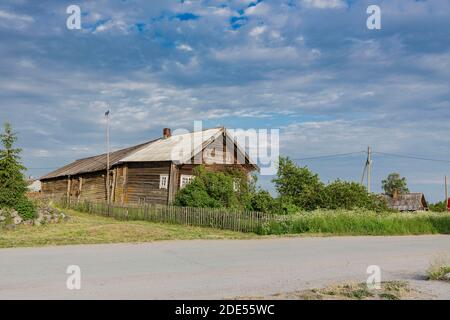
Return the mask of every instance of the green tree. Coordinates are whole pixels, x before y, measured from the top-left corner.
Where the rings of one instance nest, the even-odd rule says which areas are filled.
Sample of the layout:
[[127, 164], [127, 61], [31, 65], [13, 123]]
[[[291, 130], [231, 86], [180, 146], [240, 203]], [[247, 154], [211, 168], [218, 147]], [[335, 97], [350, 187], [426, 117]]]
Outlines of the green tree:
[[367, 207], [370, 201], [367, 190], [364, 186], [355, 182], [340, 181], [339, 179], [331, 183], [326, 186], [327, 201], [326, 206], [330, 209], [346, 209], [350, 210], [356, 208], [362, 208]]
[[32, 203], [26, 198], [27, 184], [22, 172], [26, 169], [20, 161], [20, 154], [22, 150], [18, 148], [14, 148], [14, 145], [17, 141], [17, 136], [13, 131], [11, 125], [8, 123], [4, 123], [4, 132], [0, 136], [0, 140], [2, 147], [0, 150], [0, 207], [8, 207], [15, 208], [24, 219], [34, 218], [35, 213], [35, 209]]
[[18, 148], [14, 148], [14, 145], [17, 140], [17, 135], [13, 132], [10, 123], [4, 123], [4, 133], [0, 134], [0, 140], [3, 147], [0, 151], [0, 205], [11, 207], [14, 207], [24, 195], [27, 189], [27, 185], [22, 172], [25, 168], [20, 161], [20, 154], [22, 150]]
[[434, 204], [430, 204], [429, 206], [429, 210], [435, 212], [446, 212], [447, 210], [447, 201], [442, 201]]
[[224, 207], [228, 208], [251, 209], [248, 207], [250, 202], [252, 185], [248, 182], [245, 174], [237, 170], [230, 170], [226, 172], [213, 172], [206, 170], [203, 166], [199, 166], [194, 170], [195, 177], [192, 182], [177, 192], [174, 204], [179, 206], [220, 208]]
[[386, 180], [382, 180], [382, 187], [385, 193], [386, 194], [392, 196], [396, 193], [398, 194], [402, 194], [410, 192], [407, 186], [407, 181], [405, 177], [401, 177], [399, 173], [390, 173]]
[[249, 209], [254, 211], [263, 212], [268, 212], [266, 213], [274, 212], [276, 209], [276, 202], [274, 198], [272, 197], [268, 191], [261, 189], [259, 189], [254, 192], [251, 195]]
[[383, 211], [387, 210], [386, 203], [380, 198], [375, 195], [368, 193], [366, 187], [358, 183], [354, 182], [342, 181], [339, 179], [327, 185], [325, 190], [326, 196], [326, 208], [334, 210], [337, 209], [345, 209], [350, 210], [360, 208], [364, 208], [379, 211]]
[[323, 207], [325, 199], [325, 186], [320, 180], [318, 175], [313, 173], [306, 167], [300, 167], [287, 157], [280, 157], [278, 166], [277, 177], [272, 180], [281, 198], [288, 199], [296, 206], [308, 210], [312, 210]]

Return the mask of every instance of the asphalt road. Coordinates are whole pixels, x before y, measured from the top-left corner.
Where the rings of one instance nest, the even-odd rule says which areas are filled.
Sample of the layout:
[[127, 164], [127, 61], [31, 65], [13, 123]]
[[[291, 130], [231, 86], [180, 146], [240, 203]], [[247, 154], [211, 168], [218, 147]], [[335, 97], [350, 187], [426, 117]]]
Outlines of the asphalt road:
[[[329, 284], [352, 280], [365, 282], [368, 276], [365, 271], [369, 265], [381, 266], [383, 281], [397, 279], [417, 280], [423, 278], [430, 259], [437, 255], [450, 254], [450, 236], [435, 236], [371, 237], [291, 238], [255, 240], [221, 240], [173, 241], [138, 244], [92, 245], [36, 248], [0, 249], [0, 299], [195, 299], [209, 299], [261, 295], [321, 287]], [[68, 265], [78, 265], [81, 270], [81, 290], [68, 290], [66, 284], [68, 276], [66, 272]], [[440, 297], [447, 298], [446, 293], [450, 296], [449, 284], [439, 285]]]

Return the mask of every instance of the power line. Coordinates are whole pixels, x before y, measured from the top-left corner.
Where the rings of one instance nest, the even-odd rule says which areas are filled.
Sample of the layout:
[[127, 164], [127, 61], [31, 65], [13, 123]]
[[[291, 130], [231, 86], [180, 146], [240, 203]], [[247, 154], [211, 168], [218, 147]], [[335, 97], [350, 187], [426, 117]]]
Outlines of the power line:
[[376, 154], [377, 154], [390, 156], [395, 157], [405, 158], [419, 160], [426, 161], [441, 162], [446, 163], [450, 163], [450, 160], [436, 159], [423, 157], [410, 155], [406, 155], [390, 153], [380, 152], [372, 152]]
[[311, 160], [322, 159], [333, 159], [335, 158], [348, 156], [358, 154], [365, 153], [365, 151], [357, 151], [359, 152], [354, 152], [338, 154], [334, 154], [318, 156], [305, 158], [292, 159], [292, 160], [297, 161]]
[[[396, 157], [412, 159], [426, 161], [440, 162], [445, 163], [450, 163], [450, 160], [446, 160], [440, 159], [430, 158], [419, 156], [410, 155], [393, 153], [389, 153], [376, 151], [372, 151], [372, 154], [376, 154], [381, 155]], [[358, 154], [367, 153], [367, 151], [360, 151], [356, 152], [352, 152], [339, 154], [333, 154], [316, 156], [303, 158], [295, 158], [291, 160], [298, 161], [313, 160], [328, 159], [332, 159]]]
[[[372, 151], [372, 154], [377, 154], [379, 155], [395, 157], [411, 159], [425, 161], [429, 161], [445, 163], [450, 163], [450, 160], [437, 159], [411, 155], [393, 153], [389, 153], [376, 151]], [[353, 152], [337, 154], [333, 154], [316, 156], [303, 158], [297, 158], [291, 160], [295, 161], [305, 161], [309, 160], [334, 159], [353, 155], [360, 154], [366, 154], [368, 151], [356, 151], [358, 152]], [[62, 167], [30, 167], [26, 170], [47, 170], [58, 169]], [[90, 160], [100, 163], [105, 164], [105, 160], [98, 160], [93, 157]], [[363, 179], [366, 173], [364, 169]]]

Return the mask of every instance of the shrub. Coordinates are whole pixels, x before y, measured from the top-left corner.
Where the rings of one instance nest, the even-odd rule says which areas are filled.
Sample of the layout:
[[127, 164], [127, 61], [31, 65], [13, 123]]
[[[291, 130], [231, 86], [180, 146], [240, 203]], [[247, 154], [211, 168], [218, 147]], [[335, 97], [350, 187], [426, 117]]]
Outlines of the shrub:
[[295, 214], [300, 212], [304, 210], [298, 206], [294, 203], [293, 199], [289, 197], [280, 197], [275, 200], [275, 202], [274, 213], [280, 215], [286, 215]]
[[366, 187], [354, 182], [350, 182], [337, 180], [325, 187], [326, 201], [324, 208], [331, 209], [343, 209], [350, 210], [358, 208], [364, 208], [377, 211], [383, 211], [388, 210], [386, 203], [380, 198], [372, 194], [368, 194]]
[[280, 157], [277, 176], [273, 181], [280, 196], [278, 208], [277, 210], [279, 214], [294, 213], [304, 210], [310, 211], [322, 208], [327, 209], [345, 209], [349, 210], [357, 208], [364, 208], [377, 211], [384, 211], [388, 210], [387, 205], [384, 200], [372, 194], [368, 193], [365, 187], [357, 183], [338, 180], [326, 185], [321, 182], [318, 175], [313, 173], [306, 167], [299, 167], [293, 161], [288, 158]]
[[280, 157], [278, 167], [277, 177], [272, 180], [275, 184], [276, 189], [281, 197], [285, 199], [290, 199], [295, 206], [308, 210], [312, 210], [323, 207], [325, 200], [325, 186], [320, 180], [318, 175], [311, 172], [309, 168], [297, 166], [293, 161], [286, 157]]
[[446, 201], [442, 201], [434, 204], [430, 204], [429, 206], [429, 210], [435, 212], [446, 212], [447, 210], [447, 203]]
[[200, 179], [195, 178], [194, 180], [182, 189], [178, 191], [175, 200], [174, 204], [178, 206], [191, 207], [207, 207], [214, 208], [223, 207], [222, 203], [216, 199], [215, 199], [208, 193], [204, 184]]
[[15, 208], [23, 220], [29, 220], [33, 219], [37, 217], [36, 207], [33, 202], [26, 198], [27, 197], [22, 197], [16, 204], [14, 208]]
[[[195, 177], [193, 181], [178, 192], [175, 199], [174, 204], [180, 206], [221, 208], [221, 207], [241, 209], [248, 209], [248, 204], [251, 198], [250, 191], [251, 186], [248, 183], [246, 175], [236, 170], [230, 170], [226, 172], [214, 172], [208, 171], [202, 166], [195, 168]], [[234, 190], [237, 182], [237, 191]]]
[[265, 190], [260, 189], [253, 193], [252, 194], [250, 200], [249, 208], [254, 211], [265, 212], [271, 212], [275, 210], [276, 206], [276, 201], [270, 194], [270, 193]]

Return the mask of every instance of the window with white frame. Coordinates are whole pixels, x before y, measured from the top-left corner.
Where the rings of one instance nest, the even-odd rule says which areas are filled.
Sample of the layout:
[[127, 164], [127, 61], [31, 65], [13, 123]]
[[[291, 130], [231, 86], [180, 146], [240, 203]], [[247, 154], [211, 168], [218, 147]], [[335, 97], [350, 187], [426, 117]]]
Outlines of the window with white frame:
[[192, 175], [181, 175], [180, 180], [180, 188], [183, 188], [184, 187], [191, 182], [194, 178], [194, 176]]
[[160, 175], [160, 179], [159, 188], [162, 189], [167, 189], [168, 187], [168, 183], [169, 179], [168, 175], [162, 174]]

